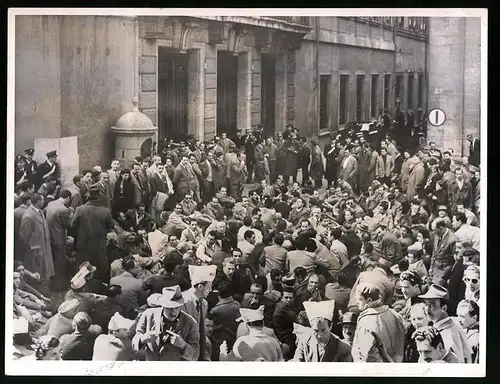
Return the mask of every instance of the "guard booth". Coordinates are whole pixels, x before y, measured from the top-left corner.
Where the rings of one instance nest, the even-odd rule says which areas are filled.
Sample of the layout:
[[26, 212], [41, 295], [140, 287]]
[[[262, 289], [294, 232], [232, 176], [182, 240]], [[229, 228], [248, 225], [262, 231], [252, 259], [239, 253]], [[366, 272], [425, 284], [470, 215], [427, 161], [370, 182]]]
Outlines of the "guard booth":
[[156, 140], [158, 129], [152, 122], [150, 118], [138, 110], [138, 98], [134, 97], [132, 101], [133, 106], [132, 111], [122, 115], [111, 129], [115, 134], [115, 159], [120, 161], [122, 167], [131, 168], [135, 159], [137, 156], [148, 157], [155, 151], [154, 144]]

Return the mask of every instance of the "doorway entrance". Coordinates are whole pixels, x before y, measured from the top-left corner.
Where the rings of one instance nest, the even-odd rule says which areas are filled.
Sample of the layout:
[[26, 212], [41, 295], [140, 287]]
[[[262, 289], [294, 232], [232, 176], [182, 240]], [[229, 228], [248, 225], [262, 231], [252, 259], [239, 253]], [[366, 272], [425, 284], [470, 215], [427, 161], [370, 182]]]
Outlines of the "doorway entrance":
[[188, 55], [179, 53], [169, 48], [163, 47], [159, 47], [158, 54], [158, 137], [160, 144], [165, 138], [177, 142], [187, 140], [188, 130]]
[[238, 73], [238, 57], [229, 52], [223, 51], [218, 51], [217, 54], [217, 134], [226, 133], [228, 137], [236, 137], [237, 129], [237, 95]]
[[262, 124], [265, 137], [274, 136], [275, 132], [275, 119], [276, 97], [276, 57], [272, 54], [262, 54], [261, 59], [261, 124]]

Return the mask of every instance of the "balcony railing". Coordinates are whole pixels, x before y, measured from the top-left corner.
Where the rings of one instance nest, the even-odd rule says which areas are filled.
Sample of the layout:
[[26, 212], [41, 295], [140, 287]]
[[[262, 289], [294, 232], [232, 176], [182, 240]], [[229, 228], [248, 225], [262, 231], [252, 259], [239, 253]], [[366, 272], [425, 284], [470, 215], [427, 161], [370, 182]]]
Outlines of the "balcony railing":
[[309, 26], [310, 24], [309, 17], [297, 16], [269, 16], [269, 18], [275, 19], [291, 23], [300, 24], [305, 26]]

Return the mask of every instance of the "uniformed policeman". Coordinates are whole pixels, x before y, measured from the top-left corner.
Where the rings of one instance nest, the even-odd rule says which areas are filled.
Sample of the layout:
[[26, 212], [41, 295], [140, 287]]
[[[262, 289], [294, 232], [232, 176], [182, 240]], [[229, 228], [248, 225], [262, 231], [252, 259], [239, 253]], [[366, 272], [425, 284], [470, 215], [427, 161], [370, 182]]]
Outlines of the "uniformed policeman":
[[58, 158], [57, 152], [54, 150], [46, 153], [47, 160], [43, 163], [38, 166], [37, 189], [39, 188], [48, 177], [52, 177], [59, 181], [60, 174], [59, 169], [59, 165], [57, 162], [57, 156]]
[[28, 174], [28, 178], [29, 182], [34, 184], [37, 179], [38, 164], [37, 163], [33, 158], [34, 153], [34, 149], [26, 149], [24, 150], [25, 156], [25, 168]]

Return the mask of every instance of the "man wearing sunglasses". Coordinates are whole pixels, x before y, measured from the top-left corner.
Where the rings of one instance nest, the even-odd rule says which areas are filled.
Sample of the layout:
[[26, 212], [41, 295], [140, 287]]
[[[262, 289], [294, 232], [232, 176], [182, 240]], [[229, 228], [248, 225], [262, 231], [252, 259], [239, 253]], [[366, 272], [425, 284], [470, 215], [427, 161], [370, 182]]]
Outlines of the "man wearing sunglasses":
[[426, 306], [426, 311], [429, 317], [434, 322], [433, 326], [440, 332], [446, 349], [450, 350], [457, 356], [461, 363], [472, 363], [471, 358], [472, 351], [468, 343], [466, 335], [458, 323], [453, 320], [447, 313], [449, 298], [449, 294], [446, 288], [436, 284], [432, 284], [426, 293], [417, 297], [423, 300]]
[[465, 299], [468, 300], [474, 301], [479, 304], [479, 300], [480, 294], [479, 296], [480, 280], [480, 270], [478, 266], [474, 265], [470, 265], [464, 270], [463, 280], [466, 286], [465, 291]]

